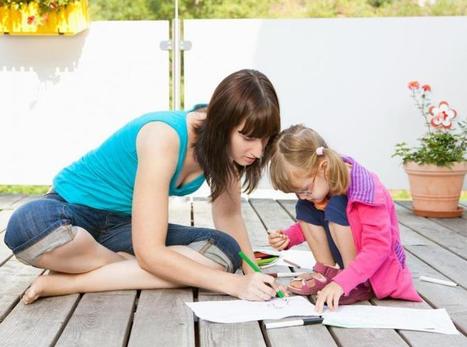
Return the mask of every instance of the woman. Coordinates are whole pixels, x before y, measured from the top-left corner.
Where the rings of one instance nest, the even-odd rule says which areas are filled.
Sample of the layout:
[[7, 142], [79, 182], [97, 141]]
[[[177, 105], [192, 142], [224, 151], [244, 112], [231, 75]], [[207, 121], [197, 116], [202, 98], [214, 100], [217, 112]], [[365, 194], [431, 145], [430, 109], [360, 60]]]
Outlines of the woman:
[[[70, 293], [125, 289], [166, 288], [185, 286], [201, 287], [249, 300], [268, 300], [275, 295], [272, 276], [254, 273], [244, 265], [245, 276], [233, 274], [241, 264], [238, 254], [240, 249], [252, 258], [253, 254], [241, 213], [240, 194], [242, 176], [246, 192], [251, 192], [257, 185], [263, 168], [269, 159], [271, 143], [280, 129], [279, 103], [274, 88], [266, 76], [255, 70], [241, 70], [226, 77], [215, 90], [208, 106], [196, 106], [191, 112], [157, 112], [144, 115], [130, 122], [114, 134], [99, 147], [64, 169], [54, 178], [52, 192], [17, 209], [10, 219], [5, 235], [5, 241], [19, 260], [30, 265], [51, 270], [50, 275], [38, 277], [22, 298], [25, 303], [31, 303], [41, 296], [61, 295]], [[213, 218], [216, 230], [168, 224], [168, 201], [170, 195], [186, 195], [198, 189], [205, 179], [209, 185], [211, 192]]]

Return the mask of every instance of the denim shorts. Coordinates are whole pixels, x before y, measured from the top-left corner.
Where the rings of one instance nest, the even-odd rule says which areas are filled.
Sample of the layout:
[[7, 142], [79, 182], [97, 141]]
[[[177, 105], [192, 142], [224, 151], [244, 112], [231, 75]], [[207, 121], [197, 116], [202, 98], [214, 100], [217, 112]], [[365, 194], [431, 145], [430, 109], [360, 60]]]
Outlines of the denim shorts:
[[[120, 251], [134, 254], [132, 243], [131, 226], [131, 215], [100, 210], [82, 205], [69, 203], [55, 192], [51, 192], [36, 200], [29, 202], [15, 210], [9, 221], [5, 234], [5, 243], [21, 262], [32, 265], [39, 256], [71, 241], [80, 228], [86, 229], [98, 243], [115, 252]], [[234, 272], [241, 266], [241, 261], [238, 255], [240, 248], [236, 240], [228, 234], [214, 229], [193, 227], [174, 224], [168, 224], [168, 230], [166, 240], [166, 246], [181, 245], [188, 246], [224, 267], [228, 272]]]
[[348, 201], [347, 196], [343, 195], [336, 196], [332, 196], [324, 210], [318, 210], [312, 202], [305, 200], [298, 200], [296, 207], [296, 219], [313, 225], [322, 226], [325, 231], [330, 250], [335, 260], [342, 269], [344, 266], [341, 255], [332, 237], [329, 227], [329, 222], [335, 223], [344, 226], [349, 226], [349, 224], [346, 213], [346, 209]]

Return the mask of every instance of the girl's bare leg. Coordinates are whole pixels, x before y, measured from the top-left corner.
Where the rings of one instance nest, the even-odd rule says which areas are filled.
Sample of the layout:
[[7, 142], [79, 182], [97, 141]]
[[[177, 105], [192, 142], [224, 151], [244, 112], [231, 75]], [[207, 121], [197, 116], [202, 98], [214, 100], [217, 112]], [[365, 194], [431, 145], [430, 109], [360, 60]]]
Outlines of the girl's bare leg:
[[315, 225], [300, 221], [300, 225], [303, 231], [306, 240], [316, 261], [324, 264], [330, 266], [335, 266], [335, 261], [330, 250], [327, 238], [323, 227]]
[[347, 267], [350, 263], [356, 256], [356, 250], [351, 229], [349, 226], [344, 226], [334, 223], [329, 223], [329, 227], [331, 232], [331, 235], [340, 253], [345, 267]]

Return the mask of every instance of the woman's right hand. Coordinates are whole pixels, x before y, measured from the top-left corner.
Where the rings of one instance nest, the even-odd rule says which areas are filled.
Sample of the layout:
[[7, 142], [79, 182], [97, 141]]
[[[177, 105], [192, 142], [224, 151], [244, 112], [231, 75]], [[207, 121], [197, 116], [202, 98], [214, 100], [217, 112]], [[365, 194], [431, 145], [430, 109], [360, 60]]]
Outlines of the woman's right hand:
[[242, 276], [238, 276], [235, 282], [235, 286], [233, 289], [232, 294], [237, 297], [241, 299], [252, 301], [266, 301], [276, 296], [276, 291], [273, 287], [274, 285], [275, 279], [271, 276], [261, 273], [254, 272]]
[[285, 249], [286, 249], [290, 242], [290, 240], [288, 236], [281, 230], [276, 230], [268, 232], [268, 239], [269, 245], [270, 245], [277, 250], [281, 251]]

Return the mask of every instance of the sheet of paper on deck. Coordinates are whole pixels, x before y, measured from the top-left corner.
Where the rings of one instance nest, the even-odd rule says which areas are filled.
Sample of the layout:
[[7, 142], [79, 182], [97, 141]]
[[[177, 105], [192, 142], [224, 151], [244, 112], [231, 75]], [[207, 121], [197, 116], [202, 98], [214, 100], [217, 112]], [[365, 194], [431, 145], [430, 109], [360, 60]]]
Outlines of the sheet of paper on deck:
[[[324, 320], [323, 324], [348, 328], [382, 328], [423, 331], [447, 334], [459, 334], [445, 309], [418, 309], [361, 305], [351, 305], [347, 306], [340, 306], [336, 312], [327, 311], [323, 313]], [[236, 323], [269, 319], [279, 319], [294, 316], [317, 316], [313, 304], [303, 297], [295, 296], [287, 298], [286, 305], [283, 299], [276, 299], [266, 302], [257, 302], [241, 300], [192, 302], [186, 303], [199, 318], [209, 321], [221, 323]]]
[[314, 310], [314, 305], [303, 297], [295, 296], [284, 299], [277, 298], [270, 301], [260, 302], [241, 300], [216, 301], [190, 302], [186, 303], [194, 312], [199, 318], [210, 321], [221, 323], [235, 323], [268, 319], [279, 319], [292, 316], [319, 316]]
[[323, 314], [324, 319], [323, 324], [348, 328], [382, 328], [434, 332], [446, 334], [459, 334], [445, 309], [419, 309], [392, 307], [357, 305], [351, 305], [347, 306], [340, 306], [335, 312], [327, 311]]

